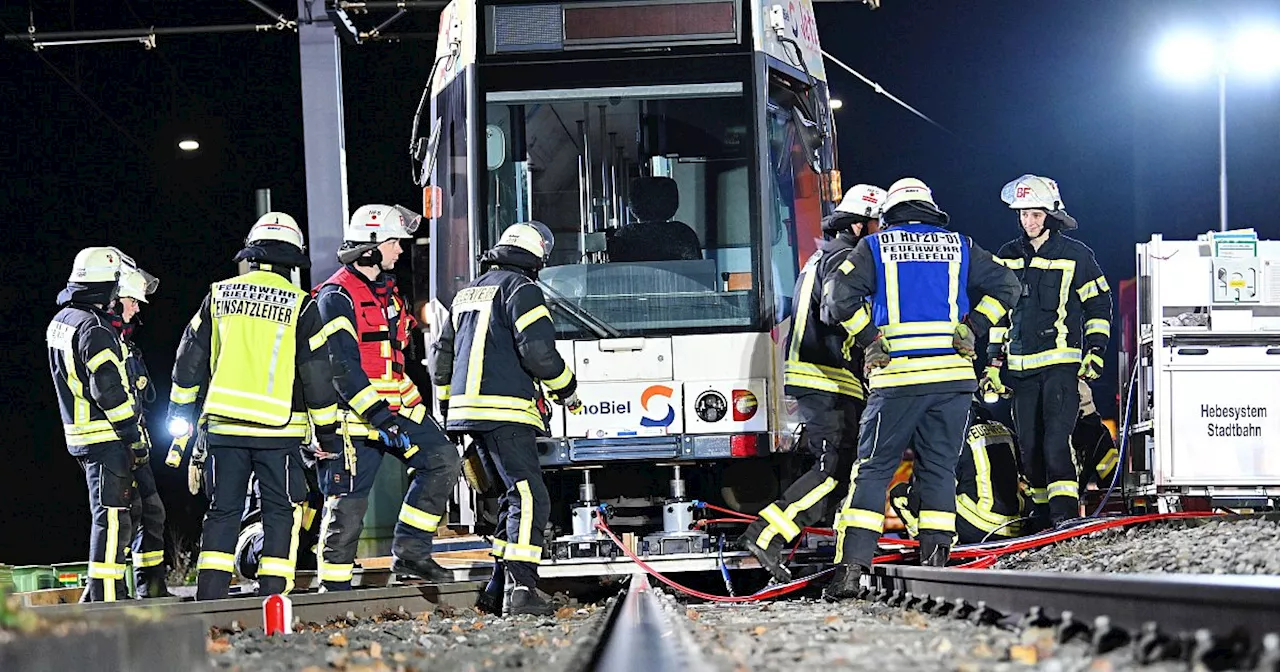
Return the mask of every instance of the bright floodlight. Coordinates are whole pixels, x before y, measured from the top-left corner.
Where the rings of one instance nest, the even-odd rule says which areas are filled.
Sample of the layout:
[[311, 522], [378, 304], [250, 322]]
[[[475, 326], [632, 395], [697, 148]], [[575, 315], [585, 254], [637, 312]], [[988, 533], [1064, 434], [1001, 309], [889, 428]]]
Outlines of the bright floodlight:
[[179, 149], [189, 152], [197, 150], [200, 146], [199, 142], [193, 139], [183, 139], [178, 144]]
[[1247, 29], [1236, 36], [1231, 46], [1231, 66], [1233, 71], [1256, 76], [1266, 76], [1280, 73], [1280, 29], [1272, 27], [1257, 27]]
[[838, 110], [842, 108], [843, 104], [842, 100], [834, 98], [830, 100], [830, 108], [833, 110]]
[[1192, 33], [1181, 33], [1169, 37], [1159, 47], [1157, 53], [1157, 61], [1160, 68], [1168, 78], [1180, 80], [1193, 80], [1204, 76], [1214, 71], [1217, 65], [1217, 59], [1214, 44], [1209, 37]]

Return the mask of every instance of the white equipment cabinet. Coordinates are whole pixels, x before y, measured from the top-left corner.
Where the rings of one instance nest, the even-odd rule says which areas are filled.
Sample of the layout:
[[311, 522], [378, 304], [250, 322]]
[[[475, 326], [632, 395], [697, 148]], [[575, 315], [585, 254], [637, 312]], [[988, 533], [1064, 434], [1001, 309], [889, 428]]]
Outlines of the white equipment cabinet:
[[[1275, 507], [1280, 496], [1280, 241], [1257, 240], [1252, 230], [1205, 234], [1195, 241], [1168, 241], [1157, 235], [1137, 247], [1137, 321], [1139, 369], [1130, 440], [1136, 494], [1155, 498], [1161, 510], [1177, 509], [1182, 497], [1205, 497], [1227, 506]], [[1122, 386], [1128, 386], [1132, 353], [1122, 359]]]

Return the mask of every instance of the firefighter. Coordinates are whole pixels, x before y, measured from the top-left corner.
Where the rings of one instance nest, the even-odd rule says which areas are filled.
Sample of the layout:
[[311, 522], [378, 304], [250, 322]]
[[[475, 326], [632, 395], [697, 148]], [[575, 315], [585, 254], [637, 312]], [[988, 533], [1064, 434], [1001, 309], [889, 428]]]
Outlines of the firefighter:
[[507, 507], [505, 538], [498, 534], [494, 541], [495, 573], [505, 571], [504, 582], [492, 581], [486, 590], [503, 589], [502, 607], [503, 613], [548, 615], [554, 610], [535, 590], [549, 513], [549, 496], [541, 474], [536, 445], [537, 433], [547, 431], [539, 406], [539, 384], [546, 387], [552, 399], [574, 414], [581, 412], [576, 378], [555, 348], [555, 330], [544, 297], [535, 280], [550, 256], [554, 242], [550, 230], [540, 222], [532, 221], [508, 226], [495, 246], [481, 257], [482, 274], [453, 298], [452, 316], [431, 348], [431, 374], [435, 385], [449, 385], [447, 429], [470, 433], [503, 482]]
[[[863, 239], [823, 288], [824, 322], [842, 325], [862, 349], [870, 394], [861, 420], [858, 457], [853, 467], [849, 491], [836, 518], [838, 573], [824, 591], [831, 600], [855, 596], [861, 574], [867, 571], [883, 528], [887, 487], [909, 442], [915, 439], [915, 475], [922, 499], [919, 520], [922, 565], [945, 566], [955, 530], [955, 469], [968, 420], [971, 395], [976, 391], [974, 343], [1006, 314], [1017, 296], [1016, 277], [966, 236], [945, 230], [950, 218], [938, 208], [928, 187], [916, 178], [902, 178], [888, 189], [881, 221], [882, 230]], [[981, 298], [971, 306], [969, 293]]]
[[[1024, 504], [1016, 443], [1012, 431], [996, 419], [976, 398], [971, 408], [972, 422], [966, 433], [956, 469], [956, 538], [959, 544], [972, 544], [994, 539], [1005, 539], [1020, 536]], [[914, 482], [899, 483], [890, 492], [890, 503], [913, 539], [919, 535], [920, 495]]]
[[1110, 430], [1103, 422], [1096, 409], [1090, 387], [1084, 380], [1080, 380], [1078, 386], [1081, 401], [1079, 413], [1072, 433], [1071, 440], [1076, 461], [1080, 468], [1079, 487], [1082, 491], [1092, 480], [1101, 490], [1109, 487], [1112, 482], [1119, 459], [1119, 452]]
[[[165, 580], [164, 551], [165, 507], [157, 489], [154, 475], [149, 460], [133, 469], [137, 495], [131, 509], [131, 516], [137, 529], [132, 546], [132, 553], [136, 598], [170, 597]], [[150, 449], [152, 445], [144, 413], [146, 405], [154, 402], [156, 394], [140, 348], [133, 340], [133, 334], [140, 322], [139, 314], [147, 296], [155, 292], [159, 280], [139, 268], [132, 268], [121, 277], [119, 288], [119, 324], [125, 358], [125, 368], [131, 392], [134, 396], [141, 435]]]
[[344, 265], [315, 289], [340, 401], [340, 431], [344, 443], [339, 453], [321, 456], [318, 466], [320, 486], [326, 498], [321, 525], [320, 577], [325, 591], [350, 589], [356, 551], [371, 490], [384, 454], [393, 455], [413, 471], [394, 531], [392, 572], [435, 582], [452, 582], [453, 573], [432, 560], [433, 539], [459, 474], [458, 450], [431, 416], [414, 382], [406, 375], [405, 366], [411, 331], [416, 326], [390, 272], [402, 253], [401, 240], [411, 238], [422, 218], [399, 206], [367, 205], [358, 208], [349, 221], [337, 259]]
[[149, 460], [149, 447], [139, 427], [139, 417], [128, 383], [120, 334], [113, 324], [111, 312], [118, 299], [120, 279], [136, 265], [116, 247], [88, 247], [77, 253], [67, 285], [56, 298], [60, 309], [46, 329], [48, 361], [63, 424], [67, 448], [85, 473], [92, 517], [87, 596], [88, 601], [114, 601], [125, 597], [125, 554], [133, 529], [130, 508], [136, 495], [133, 470]]
[[1089, 247], [1061, 232], [1077, 229], [1077, 222], [1066, 211], [1057, 185], [1052, 179], [1027, 174], [1004, 185], [1000, 198], [1018, 213], [1023, 234], [1001, 247], [996, 258], [1017, 274], [1022, 292], [1005, 328], [998, 328], [991, 337], [990, 360], [981, 383], [984, 392], [1013, 395], [1013, 417], [1025, 472], [1030, 483], [1035, 509], [1031, 525], [1034, 532], [1079, 516], [1078, 474], [1070, 442], [1080, 403], [1077, 380], [1092, 381], [1100, 377], [1110, 333], [1111, 307], [1109, 286]]
[[852, 346], [852, 338], [841, 326], [825, 324], [820, 318], [822, 288], [826, 279], [845, 262], [872, 221], [878, 219], [885, 196], [884, 189], [862, 183], [848, 190], [835, 212], [822, 220], [825, 242], [806, 262], [799, 276], [792, 304], [793, 325], [786, 344], [787, 358], [784, 367], [784, 393], [795, 398], [804, 427], [805, 446], [815, 460], [810, 469], [791, 484], [779, 500], [766, 506], [737, 542], [753, 554], [778, 582], [788, 582], [792, 576], [781, 560], [782, 545], [795, 539], [805, 527], [823, 519], [826, 501], [842, 480], [841, 465], [847, 471], [856, 450], [856, 426], [865, 402], [859, 354]]
[[[184, 332], [175, 360], [169, 410], [170, 431], [179, 441], [191, 434], [197, 421], [208, 445], [207, 465], [203, 467], [204, 487], [211, 500], [204, 520], [201, 552], [198, 561], [197, 600], [226, 598], [235, 562], [234, 556], [250, 475], [257, 474], [262, 498], [263, 553], [257, 577], [259, 595], [278, 594], [292, 589], [306, 484], [298, 447], [310, 439], [313, 423], [317, 439], [324, 450], [337, 451], [337, 405], [319, 312], [308, 293], [290, 283], [292, 269], [309, 267], [302, 230], [290, 215], [269, 211], [254, 224], [234, 260], [250, 262], [248, 273], [214, 284]], [[203, 395], [203, 407], [197, 418], [197, 400]]]
[[[311, 450], [299, 450], [307, 492], [305, 500], [301, 502], [301, 523], [296, 533], [298, 549], [294, 571], [316, 570], [316, 546], [319, 536], [320, 513], [323, 503], [323, 497], [320, 492], [317, 479], [315, 453], [319, 451], [317, 447]], [[262, 509], [262, 492], [257, 476], [252, 476], [248, 485], [246, 503], [234, 554], [236, 572], [248, 579], [256, 579], [262, 558], [265, 533], [261, 519]]]

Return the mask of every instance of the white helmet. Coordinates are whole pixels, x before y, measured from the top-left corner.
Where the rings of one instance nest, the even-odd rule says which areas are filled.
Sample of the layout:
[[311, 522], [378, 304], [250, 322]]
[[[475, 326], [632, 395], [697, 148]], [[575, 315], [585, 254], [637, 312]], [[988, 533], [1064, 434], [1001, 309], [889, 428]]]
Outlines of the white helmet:
[[836, 208], [836, 212], [848, 213], [873, 219], [878, 219], [883, 210], [887, 195], [886, 191], [875, 186], [866, 184], [858, 184], [847, 190], [842, 200]]
[[536, 221], [531, 221], [512, 225], [505, 229], [495, 246], [508, 246], [520, 249], [532, 254], [544, 263], [548, 261], [554, 245], [553, 233], [543, 223]]
[[245, 240], [245, 246], [258, 242], [271, 241], [284, 242], [293, 245], [302, 251], [306, 250], [304, 237], [301, 229], [295, 219], [285, 213], [277, 212], [268, 212], [258, 219], [250, 230]]
[[122, 275], [119, 282], [118, 296], [122, 298], [131, 298], [146, 303], [146, 296], [154, 293], [158, 287], [158, 279], [140, 268], [132, 267], [125, 270]]
[[117, 247], [106, 246], [84, 248], [76, 255], [68, 282], [79, 283], [119, 282], [126, 269], [137, 268], [132, 259], [125, 255]]
[[886, 194], [883, 210], [885, 212], [902, 203], [913, 201], [921, 201], [929, 204], [933, 209], [937, 210], [937, 205], [934, 200], [930, 188], [918, 178], [900, 178], [891, 185]]
[[344, 232], [344, 241], [355, 243], [380, 243], [387, 240], [412, 238], [422, 220], [420, 215], [398, 205], [394, 206], [372, 204], [359, 207], [352, 216]]
[[1001, 191], [1001, 199], [1012, 209], [1018, 210], [1031, 209], [1043, 209], [1053, 218], [1059, 221], [1063, 229], [1077, 229], [1076, 220], [1067, 213], [1057, 183], [1051, 179], [1030, 174], [1026, 174], [1004, 185]]

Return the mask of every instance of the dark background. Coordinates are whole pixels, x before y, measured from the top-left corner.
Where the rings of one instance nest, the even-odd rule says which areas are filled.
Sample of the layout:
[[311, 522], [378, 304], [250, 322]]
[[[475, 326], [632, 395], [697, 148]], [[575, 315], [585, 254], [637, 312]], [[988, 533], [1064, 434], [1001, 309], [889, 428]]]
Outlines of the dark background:
[[[69, 562], [85, 558], [88, 521], [83, 476], [65, 449], [47, 369], [43, 333], [76, 251], [88, 245], [116, 244], [161, 278], [160, 291], [145, 308], [137, 339], [160, 386], [151, 417], [160, 425], [177, 338], [211, 282], [233, 274], [232, 258], [254, 217], [254, 188], [272, 188], [274, 207], [305, 221], [305, 190], [297, 38], [291, 33], [160, 38], [156, 51], [129, 44], [50, 48], [38, 53], [12, 43], [0, 45], [0, 115], [5, 282], [0, 312], [0, 563]], [[820, 3], [816, 20], [826, 49], [943, 125], [947, 133], [923, 122], [831, 64], [827, 66], [833, 94], [845, 103], [836, 116], [844, 182], [887, 185], [906, 174], [926, 180], [958, 229], [993, 250], [1017, 233], [1016, 216], [998, 199], [1001, 185], [1026, 172], [1053, 177], [1114, 288], [1133, 274], [1134, 243], [1158, 233], [1184, 239], [1217, 227], [1217, 83], [1177, 86], [1160, 79], [1151, 57], [1158, 36], [1183, 24], [1225, 30], [1259, 18], [1280, 22], [1274, 3], [1219, 0], [983, 0], [886, 0], [875, 12], [859, 4]], [[409, 42], [343, 47], [349, 202], [419, 202], [404, 152], [412, 115], [431, 61], [432, 43]], [[1227, 105], [1231, 224], [1279, 237], [1280, 80], [1265, 83], [1230, 80]], [[191, 2], [131, 0], [0, 2], [0, 30], [25, 33], [31, 8], [39, 31], [270, 21], [251, 5], [230, 0]], [[185, 494], [184, 477], [163, 468], [162, 454], [154, 459], [172, 519], [196, 521], [203, 507]], [[1114, 355], [1096, 396], [1104, 416], [1116, 413]], [[175, 141], [189, 133], [203, 144], [197, 155], [179, 155]], [[268, 1], [290, 17], [297, 11], [292, 1]]]

